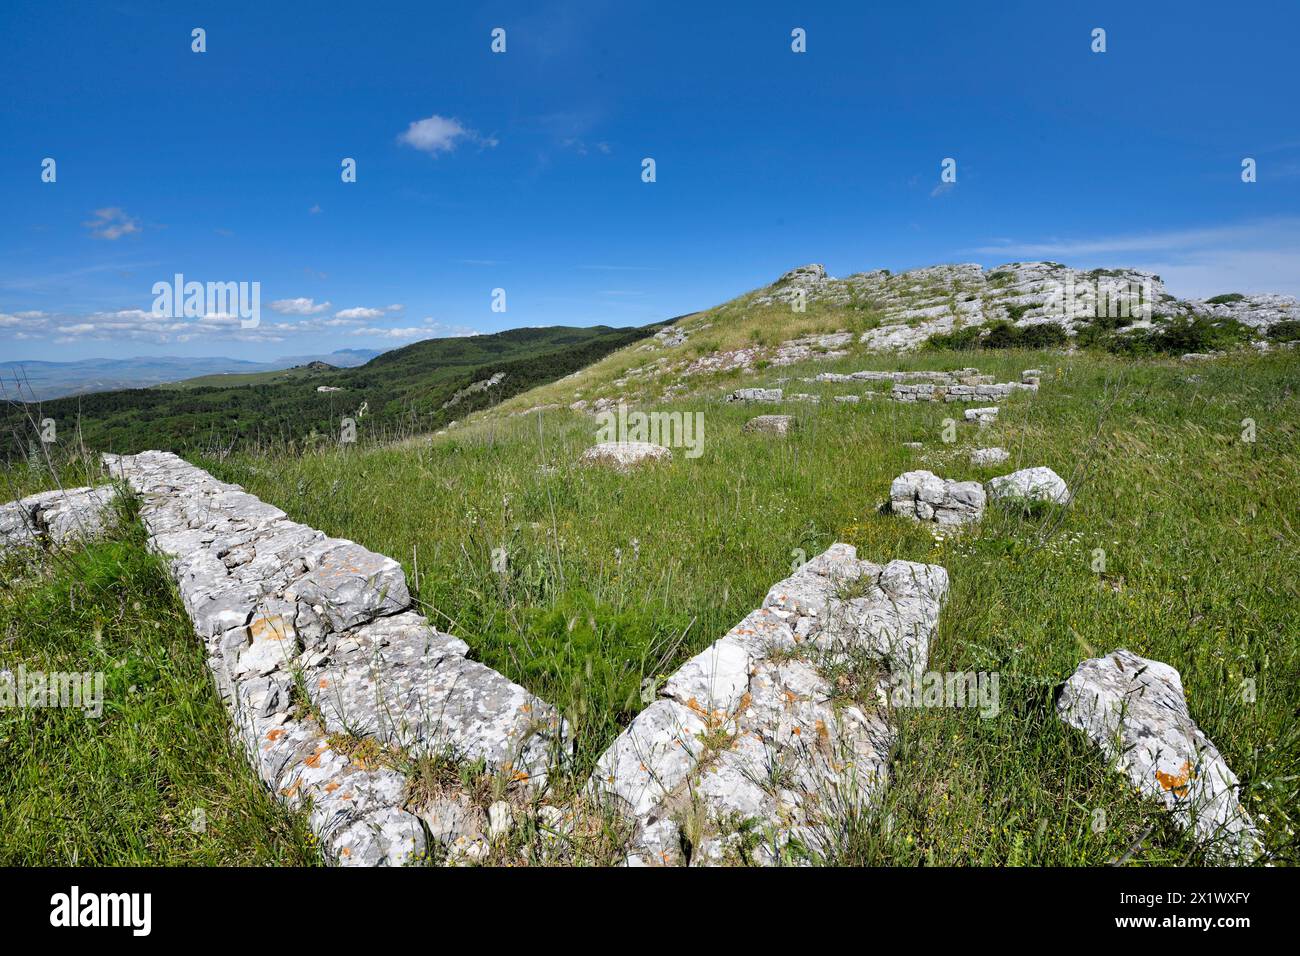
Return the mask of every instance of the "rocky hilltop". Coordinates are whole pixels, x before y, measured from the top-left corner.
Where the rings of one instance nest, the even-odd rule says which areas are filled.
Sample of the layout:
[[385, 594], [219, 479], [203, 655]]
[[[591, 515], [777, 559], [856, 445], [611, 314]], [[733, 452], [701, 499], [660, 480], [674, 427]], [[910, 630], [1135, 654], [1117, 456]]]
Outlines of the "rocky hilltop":
[[1140, 331], [1171, 320], [1203, 317], [1212, 321], [1233, 321], [1262, 334], [1281, 322], [1300, 320], [1300, 305], [1294, 297], [1270, 294], [1246, 295], [1231, 293], [1205, 300], [1178, 298], [1167, 291], [1160, 275], [1126, 268], [1083, 271], [1046, 261], [1009, 263], [987, 270], [976, 264], [941, 265], [896, 274], [883, 270], [855, 274], [841, 279], [828, 276], [823, 265], [811, 264], [791, 270], [752, 300], [754, 305], [817, 303], [843, 308], [866, 308], [881, 314], [880, 326], [862, 333], [861, 342], [870, 348], [891, 351], [915, 348], [934, 335], [1004, 319], [1019, 327], [1053, 322], [1072, 335], [1099, 319], [1118, 320], [1118, 326]]
[[1291, 348], [1300, 340], [1300, 303], [1291, 295], [1226, 293], [1206, 299], [1182, 299], [1169, 292], [1159, 275], [1130, 268], [1078, 270], [1053, 262], [1013, 262], [986, 269], [976, 264], [939, 265], [895, 274], [883, 269], [835, 279], [818, 263], [789, 270], [772, 283], [715, 307], [680, 317], [652, 338], [630, 345], [583, 370], [505, 402], [486, 416], [510, 415], [568, 406], [572, 411], [601, 413], [618, 405], [673, 400], [708, 389], [717, 379], [810, 362], [831, 362], [851, 356], [938, 348], [962, 354], [976, 349], [1096, 349], [1124, 355], [1160, 354], [1191, 357], [1228, 350]]

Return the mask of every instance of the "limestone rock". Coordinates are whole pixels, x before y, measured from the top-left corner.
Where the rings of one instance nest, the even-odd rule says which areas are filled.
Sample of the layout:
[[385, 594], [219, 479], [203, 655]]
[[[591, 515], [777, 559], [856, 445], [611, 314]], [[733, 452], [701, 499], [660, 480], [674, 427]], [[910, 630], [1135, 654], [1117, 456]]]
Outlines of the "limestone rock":
[[1002, 447], [974, 448], [969, 455], [970, 463], [974, 466], [981, 467], [1000, 463], [1010, 458], [1010, 453]]
[[778, 388], [771, 389], [765, 388], [742, 388], [734, 391], [727, 396], [727, 402], [755, 402], [772, 403], [781, 402], [783, 395], [783, 390]]
[[1226, 862], [1250, 862], [1263, 850], [1262, 838], [1238, 800], [1239, 781], [1215, 746], [1191, 719], [1178, 670], [1122, 649], [1103, 657], [1085, 660], [1065, 684], [1057, 705], [1060, 719], [1084, 732], [1142, 793], [1161, 802], [1182, 828], [1191, 830], [1213, 858]]
[[600, 443], [587, 449], [581, 456], [580, 461], [583, 465], [600, 465], [612, 467], [619, 471], [628, 470], [644, 463], [671, 459], [671, 451], [666, 447], [649, 442], [633, 441], [611, 441]]
[[[542, 783], [553, 764], [568, 759], [568, 730], [554, 709], [485, 665], [467, 659], [465, 642], [435, 629], [414, 609], [400, 565], [391, 559], [288, 520], [284, 512], [168, 453], [148, 452], [132, 456], [104, 455], [105, 464], [141, 498], [141, 517], [150, 534], [150, 548], [165, 557], [222, 696], [229, 705], [236, 734], [260, 778], [289, 806], [311, 806], [309, 822], [328, 858], [342, 865], [400, 865], [424, 854], [424, 826], [404, 808], [406, 778], [392, 769], [369, 770], [340, 751], [336, 736], [370, 738], [413, 754], [446, 753], [477, 761], [514, 783]], [[480, 860], [488, 851], [477, 813], [453, 794], [424, 810], [425, 823], [452, 860]], [[297, 674], [324, 726], [302, 708], [291, 709], [291, 691]]]
[[661, 689], [665, 696], [644, 709], [601, 758], [588, 786], [595, 794], [614, 798], [615, 809], [633, 822], [635, 833], [628, 866], [681, 865], [685, 831], [690, 832], [690, 865], [718, 865], [732, 862], [768, 865], [790, 858], [806, 862], [827, 846], [846, 815], [864, 812], [885, 786], [894, 731], [873, 693], [860, 700], [843, 700], [824, 668], [870, 658], [886, 674], [910, 675], [923, 666], [949, 580], [941, 567], [897, 561], [883, 567], [859, 560], [853, 547], [837, 543], [771, 587], [763, 605], [711, 646], [687, 662]]
[[981, 408], [974, 408], [965, 410], [964, 417], [966, 421], [976, 422], [983, 424], [991, 423], [995, 421], [999, 413], [999, 407], [983, 407]]
[[941, 525], [957, 525], [980, 521], [987, 500], [981, 483], [971, 481], [961, 482], [941, 478], [926, 470], [906, 472], [893, 480], [890, 490], [890, 503], [892, 512], [922, 521], [932, 521]]
[[995, 477], [988, 482], [988, 496], [992, 501], [1008, 503], [1027, 503], [1052, 502], [1067, 505], [1071, 497], [1065, 482], [1050, 468], [1040, 466], [1020, 470], [1004, 476]]
[[55, 547], [63, 547], [76, 542], [88, 542], [103, 537], [109, 529], [117, 496], [116, 491], [110, 484], [96, 487], [79, 487], [38, 493], [0, 506], [0, 551], [12, 548], [33, 546], [44, 541]]
[[762, 415], [751, 419], [743, 426], [743, 431], [772, 434], [785, 437], [795, 425], [793, 417], [788, 415]]

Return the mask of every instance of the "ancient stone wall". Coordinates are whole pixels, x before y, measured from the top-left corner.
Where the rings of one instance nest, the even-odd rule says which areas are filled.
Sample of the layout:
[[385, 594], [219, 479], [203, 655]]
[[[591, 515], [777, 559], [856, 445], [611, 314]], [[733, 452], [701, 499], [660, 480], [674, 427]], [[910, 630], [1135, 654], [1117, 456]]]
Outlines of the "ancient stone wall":
[[896, 560], [882, 566], [859, 560], [852, 546], [837, 543], [771, 588], [761, 606], [666, 680], [658, 699], [641, 712], [600, 759], [589, 787], [636, 827], [629, 865], [671, 865], [685, 863], [683, 845], [690, 843], [690, 864], [817, 862], [833, 852], [834, 833], [845, 817], [868, 806], [887, 783], [889, 752], [896, 736], [883, 703], [894, 685], [921, 676], [949, 580], [943, 567]]
[[398, 562], [288, 519], [284, 512], [168, 453], [150, 452], [132, 456], [103, 456], [108, 469], [141, 498], [141, 517], [150, 535], [150, 547], [166, 559], [222, 695], [231, 711], [236, 733], [263, 782], [295, 809], [310, 803], [310, 824], [330, 860], [349, 865], [399, 865], [421, 858], [429, 849], [419, 807], [408, 805], [405, 776], [396, 770], [351, 759], [347, 742], [370, 738], [415, 758], [425, 753], [479, 761], [520, 784], [541, 782], [567, 749], [567, 729], [554, 709], [487, 666], [468, 659], [466, 643], [434, 628], [413, 607], [404, 574]]

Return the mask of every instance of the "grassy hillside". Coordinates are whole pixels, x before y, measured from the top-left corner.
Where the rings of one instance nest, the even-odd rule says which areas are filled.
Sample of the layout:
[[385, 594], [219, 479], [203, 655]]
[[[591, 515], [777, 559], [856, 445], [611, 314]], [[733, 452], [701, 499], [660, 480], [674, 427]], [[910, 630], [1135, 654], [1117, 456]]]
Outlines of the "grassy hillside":
[[[993, 720], [968, 710], [911, 710], [896, 714], [902, 729], [884, 820], [851, 835], [841, 862], [1095, 864], [1120, 857], [1152, 826], [1133, 861], [1169, 864], [1198, 858], [1160, 810], [1132, 794], [1083, 739], [1053, 716], [1053, 692], [1083, 658], [1122, 646], [1181, 670], [1192, 713], [1244, 781], [1245, 798], [1278, 858], [1294, 862], [1300, 731], [1300, 630], [1296, 626], [1299, 515], [1289, 488], [1300, 468], [1300, 365], [1292, 355], [1242, 356], [1189, 366], [1172, 359], [1134, 361], [1103, 354], [1000, 351], [957, 362], [942, 354], [813, 361], [718, 379], [695, 395], [660, 407], [705, 413], [705, 454], [626, 475], [579, 468], [576, 457], [597, 438], [594, 419], [562, 409], [502, 420], [499, 413], [427, 443], [281, 457], [237, 457], [204, 463], [302, 520], [401, 559], [429, 616], [467, 640], [476, 655], [565, 709], [580, 738], [580, 775], [640, 707], [642, 680], [667, 674], [742, 618], [801, 553], [812, 555], [836, 540], [851, 542], [867, 560], [911, 559], [941, 563], [952, 573], [952, 592], [930, 660], [935, 671], [999, 671], [1003, 708]], [[936, 369], [971, 363], [1005, 381], [1029, 366], [1045, 369], [1042, 390], [1004, 402], [1001, 420], [985, 429], [963, 425], [953, 445], [940, 439], [954, 406], [869, 401], [840, 405], [830, 397], [865, 385], [786, 384], [822, 396], [822, 403], [759, 409], [796, 414], [802, 427], [786, 441], [741, 432], [756, 410], [719, 401], [733, 386], [865, 368]], [[988, 477], [1030, 465], [1048, 465], [1064, 476], [1078, 497], [1068, 512], [1027, 517], [991, 511], [981, 526], [937, 539], [917, 523], [877, 513], [894, 475], [920, 466], [957, 479]], [[625, 351], [564, 385], [591, 394], [630, 359]], [[998, 444], [1012, 451], [1011, 462], [982, 470], [967, 464], [970, 447]], [[512, 402], [532, 407], [561, 390], [555, 383]], [[493, 573], [492, 551], [508, 552], [508, 573]], [[1256, 442], [1240, 438], [1246, 417], [1257, 422]], [[1092, 570], [1097, 548], [1106, 551], [1106, 573]], [[1106, 828], [1093, 830], [1096, 809], [1105, 810]], [[1241, 690], [1246, 679], [1256, 682], [1253, 701]]]
[[[1026, 350], [1007, 340], [889, 355], [868, 353], [858, 337], [896, 318], [877, 300], [812, 301], [802, 313], [759, 292], [677, 321], [675, 334], [623, 344], [571, 342], [562, 378], [555, 351], [502, 362], [466, 357], [475, 368], [424, 396], [428, 408], [491, 372], [510, 369], [501, 393], [483, 390], [418, 423], [461, 421], [441, 434], [395, 429], [403, 442], [248, 447], [190, 458], [313, 526], [399, 559], [428, 619], [468, 641], [472, 654], [563, 709], [578, 739], [578, 761], [558, 792], [576, 792], [601, 752], [645, 704], [645, 690], [740, 621], [797, 562], [843, 540], [877, 564], [898, 558], [943, 564], [953, 585], [931, 652], [931, 670], [995, 672], [1000, 676], [999, 712], [936, 708], [898, 709], [893, 779], [880, 814], [847, 823], [833, 861], [846, 864], [1180, 864], [1204, 859], [1158, 806], [1136, 795], [1081, 735], [1056, 719], [1055, 693], [1081, 660], [1124, 646], [1180, 670], [1191, 713], [1241, 779], [1243, 801], [1264, 834], [1271, 861], [1299, 863], [1300, 713], [1300, 513], [1293, 491], [1300, 464], [1300, 356], [1293, 349], [1246, 350], [1192, 363], [1155, 353], [1121, 354], [1105, 346]], [[978, 526], [944, 534], [879, 510], [895, 475], [922, 467], [952, 479], [981, 479], [1040, 464], [1058, 471], [1076, 495], [1070, 508], [1023, 514], [991, 508]], [[588, 413], [622, 399], [640, 408], [703, 414], [703, 453], [623, 474], [576, 464], [602, 424]], [[1005, 400], [996, 424], [946, 426], [963, 406], [889, 401], [882, 383], [814, 381], [819, 372], [953, 369], [964, 365], [1012, 382], [1028, 367], [1043, 370], [1041, 389]], [[419, 356], [403, 349], [353, 371], [351, 390], [418, 377]], [[742, 431], [749, 417], [772, 412], [795, 415], [797, 429], [785, 439]], [[726, 403], [723, 396], [739, 386], [782, 386], [788, 401], [760, 406]], [[1012, 460], [991, 468], [970, 465], [970, 450], [995, 445], [1009, 449]], [[28, 490], [49, 479], [46, 468], [30, 464], [11, 470], [12, 483]], [[820, 403], [789, 401], [795, 391], [817, 396]]]
[[[625, 329], [600, 327], [522, 329], [484, 336], [427, 340], [380, 355], [363, 366], [285, 376], [281, 372], [245, 385], [192, 387], [178, 390], [133, 389], [27, 404], [10, 403], [0, 407], [0, 457], [25, 457], [36, 442], [41, 419], [54, 418], [61, 442], [77, 441], [92, 449], [131, 452], [155, 447], [178, 451], [339, 441], [343, 417], [355, 419], [358, 441], [376, 440], [432, 430], [465, 413], [574, 371], [654, 331], [656, 327]], [[504, 371], [502, 383], [448, 409], [442, 407], [460, 388]], [[323, 385], [335, 391], [317, 391]]]

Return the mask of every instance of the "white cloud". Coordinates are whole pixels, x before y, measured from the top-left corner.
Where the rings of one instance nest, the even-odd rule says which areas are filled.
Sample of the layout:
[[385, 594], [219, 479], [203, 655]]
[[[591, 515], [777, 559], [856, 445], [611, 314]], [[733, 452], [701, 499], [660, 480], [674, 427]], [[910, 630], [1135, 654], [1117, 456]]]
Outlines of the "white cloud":
[[366, 336], [391, 339], [409, 339], [434, 337], [436, 333], [431, 329], [422, 327], [396, 328], [363, 327], [352, 330], [349, 334], [356, 336]]
[[398, 136], [398, 141], [433, 156], [454, 150], [461, 140], [467, 140], [481, 146], [492, 147], [496, 146], [498, 141], [491, 137], [482, 137], [476, 132], [466, 127], [456, 119], [435, 115], [412, 122], [406, 131]]
[[92, 236], [109, 240], [115, 240], [123, 236], [141, 231], [138, 220], [129, 216], [119, 207], [107, 207], [94, 211], [94, 219], [84, 222], [83, 225], [91, 230]]
[[380, 309], [361, 307], [355, 307], [335, 312], [336, 318], [347, 320], [370, 319], [376, 319], [383, 317], [384, 311]]
[[327, 301], [320, 303], [316, 303], [313, 298], [302, 297], [272, 301], [270, 305], [271, 309], [282, 314], [307, 316], [318, 314], [327, 310], [331, 307], [331, 303]]

